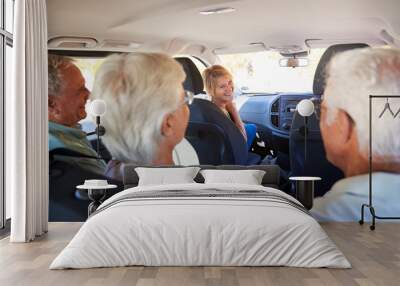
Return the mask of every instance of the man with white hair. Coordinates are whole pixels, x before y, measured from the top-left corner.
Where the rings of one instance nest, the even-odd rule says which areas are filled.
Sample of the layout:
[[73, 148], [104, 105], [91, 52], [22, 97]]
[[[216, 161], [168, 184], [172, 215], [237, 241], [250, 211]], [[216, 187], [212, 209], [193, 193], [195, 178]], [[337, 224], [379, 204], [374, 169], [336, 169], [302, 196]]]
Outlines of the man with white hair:
[[185, 78], [185, 74], [181, 65], [175, 60], [167, 55], [155, 53], [133, 53], [129, 54], [117, 54], [109, 56], [100, 67], [96, 75], [92, 97], [106, 101], [108, 110], [102, 122], [107, 131], [103, 139], [106, 146], [113, 158], [108, 164], [106, 175], [120, 180], [122, 176], [124, 163], [134, 163], [144, 165], [173, 165], [173, 151], [176, 145], [181, 142], [184, 137], [189, 117], [189, 109], [187, 105], [192, 102], [192, 95], [184, 91], [182, 84]]
[[[312, 214], [320, 221], [356, 221], [360, 219], [361, 205], [368, 202], [369, 178], [369, 95], [400, 95], [400, 50], [391, 48], [366, 48], [347, 51], [336, 55], [329, 64], [327, 71], [328, 78], [321, 109], [320, 128], [328, 160], [344, 172], [345, 178], [335, 183], [331, 190], [322, 197], [315, 199]], [[386, 98], [373, 100], [372, 109], [372, 177], [373, 203], [377, 216], [395, 216], [400, 214], [400, 129], [399, 118], [396, 118], [389, 112], [380, 117], [386, 102]], [[400, 99], [393, 99], [390, 103], [392, 110], [397, 111], [400, 107]]]
[[104, 161], [96, 158], [97, 154], [86, 137], [86, 133], [82, 131], [78, 122], [86, 117], [85, 104], [89, 97], [90, 93], [85, 85], [85, 81], [78, 67], [73, 62], [71, 58], [55, 55], [48, 55], [48, 106], [49, 128], [49, 151], [61, 148], [79, 153], [87, 157], [77, 157], [57, 155], [57, 160], [66, 162], [75, 167], [97, 174], [103, 174], [105, 170], [106, 166]]

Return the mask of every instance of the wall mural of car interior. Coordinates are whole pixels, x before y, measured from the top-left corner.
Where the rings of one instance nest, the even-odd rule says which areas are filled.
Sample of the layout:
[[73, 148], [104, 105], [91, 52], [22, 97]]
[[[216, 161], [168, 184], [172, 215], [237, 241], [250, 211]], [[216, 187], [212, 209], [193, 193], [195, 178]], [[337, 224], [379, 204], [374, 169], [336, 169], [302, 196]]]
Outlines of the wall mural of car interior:
[[[400, 98], [384, 98], [375, 102], [372, 111], [373, 137], [388, 140], [384, 142], [377, 139], [372, 150], [376, 160], [369, 163], [366, 131], [368, 107], [365, 100], [354, 92], [346, 94], [332, 85], [348, 84], [338, 73], [347, 60], [356, 66], [368, 55], [375, 58], [400, 56], [388, 49], [372, 50], [364, 44], [339, 44], [328, 48], [311, 50], [304, 56], [302, 64], [298, 63], [298, 55], [273, 52], [259, 52], [243, 54], [221, 55], [219, 65], [206, 65], [197, 58], [180, 56], [174, 58], [161, 54], [112, 54], [105, 57], [64, 57], [50, 51], [49, 60], [49, 136], [50, 162], [50, 221], [81, 221], [86, 220], [89, 202], [92, 213], [106, 198], [125, 189], [124, 169], [127, 165], [168, 167], [179, 166], [199, 166], [203, 169], [214, 169], [220, 166], [234, 166], [238, 169], [262, 170], [266, 166], [275, 166], [279, 172], [278, 188], [298, 200], [320, 221], [356, 221], [360, 219], [360, 208], [363, 203], [368, 203], [370, 195], [366, 191], [370, 171], [374, 179], [372, 188], [376, 189], [378, 198], [376, 202], [379, 215], [391, 217], [400, 211], [389, 192], [400, 186], [399, 165], [392, 155], [400, 143], [396, 135], [399, 127], [393, 127], [400, 110]], [[194, 172], [190, 180], [201, 183], [211, 179]], [[105, 179], [111, 187], [107, 192], [96, 190], [96, 184], [101, 184]], [[333, 56], [344, 53], [341, 57], [337, 56], [332, 65], [327, 66]], [[85, 189], [91, 182], [94, 186], [89, 194]], [[149, 73], [138, 73], [139, 64]], [[381, 197], [383, 192], [388, 192], [387, 197]], [[388, 152], [381, 150], [392, 146]]]
[[396, 285], [399, 270], [400, 172], [400, 36], [399, 0], [372, 1], [218, 0], [196, 1], [159, 0], [85, 0], [0, 0], [0, 61], [4, 69], [0, 73], [0, 114], [1, 160], [0, 175], [0, 285], [44, 285], [74, 281], [76, 285], [101, 284], [241, 285], [344, 284]]

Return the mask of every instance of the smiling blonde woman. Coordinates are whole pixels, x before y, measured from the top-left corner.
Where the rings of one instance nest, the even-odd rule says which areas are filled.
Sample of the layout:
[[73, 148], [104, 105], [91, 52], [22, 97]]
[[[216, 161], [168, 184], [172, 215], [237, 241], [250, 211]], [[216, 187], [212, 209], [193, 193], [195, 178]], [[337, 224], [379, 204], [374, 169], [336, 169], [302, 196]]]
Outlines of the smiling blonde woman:
[[244, 125], [236, 108], [233, 102], [233, 93], [234, 87], [233, 82], [233, 78], [231, 74], [227, 69], [220, 65], [213, 65], [203, 71], [203, 75], [204, 83], [207, 93], [211, 96], [211, 101], [218, 106], [225, 115], [232, 120], [239, 129], [245, 138], [247, 139], [245, 130]]

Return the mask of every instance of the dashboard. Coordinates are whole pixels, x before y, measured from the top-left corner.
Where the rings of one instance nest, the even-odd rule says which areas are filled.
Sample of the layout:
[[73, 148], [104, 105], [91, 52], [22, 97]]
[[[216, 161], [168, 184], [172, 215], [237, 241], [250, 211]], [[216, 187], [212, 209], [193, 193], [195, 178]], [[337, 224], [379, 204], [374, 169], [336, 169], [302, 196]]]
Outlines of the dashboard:
[[275, 94], [251, 94], [242, 96], [237, 100], [240, 114], [243, 121], [247, 123], [253, 123], [257, 125], [257, 128], [260, 135], [265, 142], [270, 142], [274, 149], [288, 154], [289, 134], [293, 117], [298, 103], [303, 99], [310, 99], [315, 96], [311, 93], [277, 93]]

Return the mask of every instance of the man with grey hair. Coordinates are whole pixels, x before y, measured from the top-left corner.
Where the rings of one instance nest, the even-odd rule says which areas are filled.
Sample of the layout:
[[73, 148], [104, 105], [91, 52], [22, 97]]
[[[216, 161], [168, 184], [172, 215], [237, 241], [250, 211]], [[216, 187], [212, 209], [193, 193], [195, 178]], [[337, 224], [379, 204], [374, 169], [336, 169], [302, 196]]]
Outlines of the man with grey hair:
[[85, 85], [85, 81], [78, 67], [75, 66], [72, 59], [56, 55], [48, 55], [48, 106], [49, 128], [49, 152], [60, 148], [73, 151], [81, 154], [87, 157], [77, 157], [57, 155], [57, 160], [66, 162], [72, 165], [90, 172], [98, 174], [103, 174], [106, 166], [104, 161], [96, 158], [97, 154], [86, 137], [86, 133], [80, 129], [79, 121], [86, 117], [85, 104], [88, 99], [90, 94]]
[[[361, 204], [368, 203], [369, 177], [369, 95], [400, 95], [400, 50], [392, 48], [366, 48], [348, 51], [337, 55], [332, 59], [327, 71], [328, 78], [321, 109], [321, 115], [320, 128], [328, 160], [343, 171], [346, 178], [339, 181], [323, 197], [315, 199], [312, 214], [320, 221], [356, 221], [360, 219]], [[385, 106], [386, 98], [373, 100], [372, 117], [372, 176], [373, 202], [377, 215], [393, 217], [400, 214], [400, 128], [399, 119], [389, 112], [380, 116]], [[390, 101], [391, 110], [397, 111], [400, 107], [400, 99]]]
[[[321, 198], [315, 199], [312, 214], [320, 221], [356, 221], [360, 219], [361, 205], [368, 202], [369, 173], [369, 95], [400, 95], [400, 50], [389, 48], [366, 48], [344, 52], [333, 58], [327, 71], [328, 77], [321, 109], [321, 132], [328, 159], [344, 172], [346, 178], [336, 182], [332, 189]], [[373, 102], [372, 115], [372, 185], [374, 206], [378, 216], [388, 216], [392, 217], [400, 214], [400, 125], [397, 119], [389, 112], [380, 116], [387, 100], [383, 98]], [[393, 110], [398, 110], [400, 106], [400, 100], [394, 100], [390, 103]]]
[[125, 163], [133, 163], [145, 165], [173, 165], [173, 151], [176, 145], [181, 142], [184, 137], [190, 113], [188, 106], [192, 99], [190, 94], [185, 92], [182, 85], [186, 75], [181, 65], [175, 60], [167, 55], [156, 53], [131, 53], [129, 54], [115, 54], [108, 57], [100, 67], [96, 75], [93, 91], [93, 98], [105, 100], [108, 108], [107, 113], [104, 117], [102, 123], [107, 131], [103, 139], [106, 146], [113, 158], [108, 164], [106, 174], [116, 179], [122, 178], [122, 169]]

